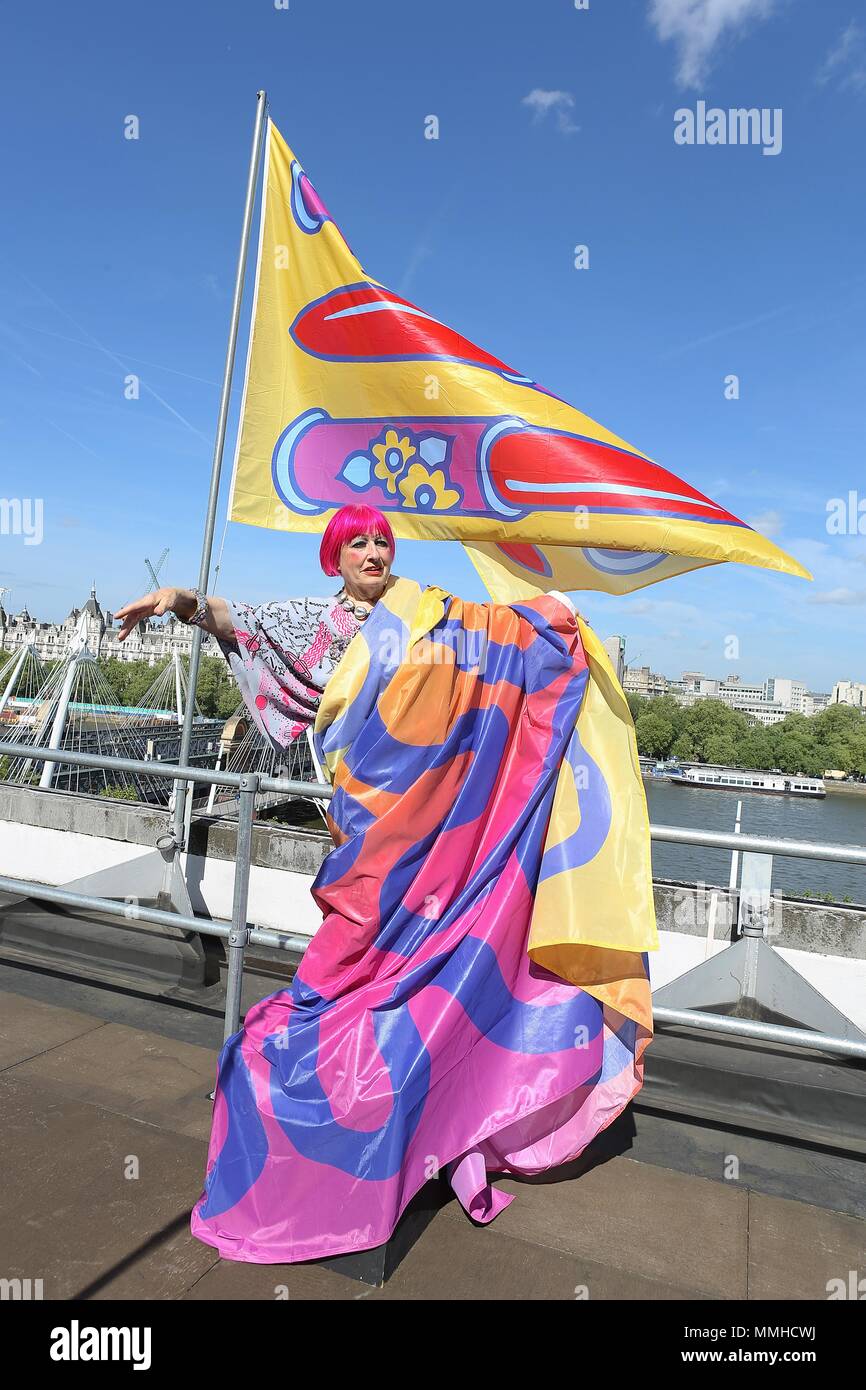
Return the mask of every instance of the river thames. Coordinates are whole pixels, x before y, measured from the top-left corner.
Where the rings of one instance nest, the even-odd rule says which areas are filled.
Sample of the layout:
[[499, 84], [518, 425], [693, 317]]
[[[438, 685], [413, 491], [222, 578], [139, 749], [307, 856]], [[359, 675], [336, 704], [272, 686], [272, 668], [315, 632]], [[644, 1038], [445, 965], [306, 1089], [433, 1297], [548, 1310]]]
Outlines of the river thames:
[[[660, 779], [644, 778], [651, 823], [733, 833], [738, 799], [742, 799], [741, 833], [866, 846], [866, 796], [833, 794], [814, 800], [757, 793], [738, 794], [732, 791], [675, 787]], [[837, 864], [774, 856], [772, 888], [798, 897], [809, 890], [814, 898], [829, 894], [840, 904], [847, 896], [852, 902], [866, 905], [866, 868], [855, 865]], [[731, 851], [652, 842], [653, 877], [728, 886]]]

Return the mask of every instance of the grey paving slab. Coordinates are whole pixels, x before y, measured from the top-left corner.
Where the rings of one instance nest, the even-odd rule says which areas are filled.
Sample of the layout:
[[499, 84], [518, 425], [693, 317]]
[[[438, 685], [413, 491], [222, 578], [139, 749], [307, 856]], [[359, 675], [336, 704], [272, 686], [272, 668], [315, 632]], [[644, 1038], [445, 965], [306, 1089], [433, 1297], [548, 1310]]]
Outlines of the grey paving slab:
[[866, 1299], [866, 1221], [806, 1204], [752, 1193], [750, 1199], [749, 1236], [749, 1297], [755, 1299], [780, 1300], [827, 1300], [829, 1296]]
[[[42, 1279], [44, 1299], [80, 1298], [179, 1299], [215, 1261], [217, 1253], [193, 1238], [188, 1229], [189, 1209], [201, 1190], [207, 1152], [203, 1143], [58, 1094], [54, 1086], [8, 1073], [1, 1077], [0, 1183], [0, 1277]], [[138, 1177], [127, 1177], [136, 1162]]]
[[633, 1160], [716, 1180], [724, 1180], [733, 1156], [738, 1160], [738, 1186], [773, 1196], [823, 1207], [866, 1219], [866, 1160], [856, 1155], [800, 1144], [780, 1141], [776, 1137], [678, 1119], [672, 1115], [637, 1109], [634, 1113], [636, 1129], [628, 1154]]
[[101, 1028], [102, 1020], [74, 1010], [26, 998], [11, 992], [3, 991], [0, 995], [0, 1070], [13, 1066], [27, 1059], [46, 1052], [72, 1039]]
[[[181, 1038], [5, 992], [0, 997], [0, 1099], [4, 1123], [0, 1129], [0, 1277], [42, 1279], [45, 1298], [345, 1300], [488, 1300], [727, 1299], [825, 1300], [835, 1279], [841, 1291], [866, 1293], [866, 1221], [823, 1208], [749, 1190], [759, 1172], [735, 1134], [716, 1135], [705, 1157], [714, 1167], [734, 1153], [741, 1159], [739, 1182], [712, 1180], [614, 1152], [593, 1165], [588, 1155], [556, 1180], [495, 1180], [517, 1198], [488, 1228], [475, 1227], [455, 1200], [438, 1213], [383, 1291], [362, 1286], [331, 1270], [309, 1265], [260, 1266], [226, 1261], [188, 1232], [189, 1211], [202, 1187], [217, 1052]], [[825, 1159], [810, 1154], [810, 1178], [819, 1180]], [[138, 1178], [125, 1177], [132, 1159], [138, 1162]], [[837, 1181], [835, 1170], [825, 1169], [826, 1183]]]
[[209, 1094], [216, 1082], [216, 1056], [210, 1049], [114, 1023], [107, 1023], [16, 1066], [15, 1077], [54, 1085], [69, 1099], [95, 1104], [180, 1134], [206, 1140], [209, 1136], [212, 1108]]
[[73, 1009], [91, 1017], [95, 1021], [116, 1022], [213, 1048], [215, 1054], [219, 1050], [223, 1027], [222, 1009], [216, 1004], [200, 1005], [185, 999], [110, 986], [53, 969], [39, 969], [11, 963], [0, 958], [0, 988], [25, 998]]
[[[574, 1177], [556, 1181], [522, 1182], [499, 1177], [495, 1184], [517, 1197], [496, 1219], [498, 1233], [555, 1249], [655, 1283], [690, 1289], [694, 1294], [717, 1298], [742, 1298], [746, 1296], [748, 1193], [731, 1186], [616, 1157]], [[452, 1206], [445, 1210], [454, 1219]]]
[[571, 1256], [545, 1246], [534, 1245], [497, 1232], [494, 1225], [481, 1229], [465, 1218], [450, 1220], [440, 1211], [383, 1289], [369, 1288], [332, 1271], [309, 1265], [257, 1266], [222, 1260], [183, 1297], [192, 1300], [445, 1301], [566, 1301], [691, 1299], [694, 1295], [690, 1290], [656, 1283], [582, 1257]]

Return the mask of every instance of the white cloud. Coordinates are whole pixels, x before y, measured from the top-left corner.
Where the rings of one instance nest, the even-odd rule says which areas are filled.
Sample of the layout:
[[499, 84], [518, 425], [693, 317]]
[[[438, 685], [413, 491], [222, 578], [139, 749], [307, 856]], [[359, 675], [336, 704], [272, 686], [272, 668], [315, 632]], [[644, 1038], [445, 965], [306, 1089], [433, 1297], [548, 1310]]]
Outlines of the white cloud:
[[572, 122], [569, 114], [574, 105], [574, 98], [572, 94], [564, 91], [540, 89], [535, 88], [521, 102], [532, 109], [535, 122], [543, 120], [550, 112], [554, 114], [557, 127], [561, 132], [569, 134], [579, 131], [580, 127]]
[[816, 78], [820, 85], [826, 85], [832, 82], [841, 89], [866, 89], [866, 33], [862, 27], [852, 20], [841, 34], [836, 44], [829, 52]]
[[842, 587], [810, 596], [807, 601], [814, 604], [827, 605], [860, 606], [866, 604], [866, 590], [855, 591], [845, 587]]
[[780, 534], [784, 524], [783, 519], [778, 511], [770, 510], [758, 515], [749, 518], [749, 523], [754, 529], [768, 538], [772, 538]]
[[661, 40], [675, 42], [678, 57], [677, 78], [681, 86], [698, 87], [705, 79], [710, 69], [715, 51], [721, 40], [738, 38], [751, 22], [766, 18], [774, 8], [775, 0], [650, 0], [649, 18]]
[[704, 610], [695, 605], [674, 599], [662, 599], [624, 595], [621, 601], [624, 610], [631, 616], [635, 615], [658, 618], [660, 620], [670, 619], [675, 622], [682, 621], [688, 624], [699, 621], [706, 616]]

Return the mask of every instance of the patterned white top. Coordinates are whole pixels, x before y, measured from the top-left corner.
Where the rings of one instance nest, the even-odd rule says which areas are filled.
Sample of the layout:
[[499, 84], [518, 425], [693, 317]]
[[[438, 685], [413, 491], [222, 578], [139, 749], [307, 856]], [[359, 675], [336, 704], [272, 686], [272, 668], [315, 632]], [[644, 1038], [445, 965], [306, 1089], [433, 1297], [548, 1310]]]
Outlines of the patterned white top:
[[241, 601], [226, 600], [235, 634], [235, 643], [217, 638], [257, 727], [276, 749], [282, 750], [314, 722], [325, 687], [361, 623], [334, 598], [304, 597], [252, 606]]

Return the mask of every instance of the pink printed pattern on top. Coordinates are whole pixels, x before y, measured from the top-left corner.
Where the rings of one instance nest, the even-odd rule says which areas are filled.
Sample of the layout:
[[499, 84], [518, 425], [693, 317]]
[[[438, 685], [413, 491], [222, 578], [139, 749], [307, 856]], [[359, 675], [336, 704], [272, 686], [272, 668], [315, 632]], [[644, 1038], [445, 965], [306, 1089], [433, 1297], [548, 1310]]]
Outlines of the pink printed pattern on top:
[[357, 619], [333, 598], [294, 598], [281, 602], [269, 602], [254, 606], [240, 601], [227, 600], [235, 637], [235, 644], [217, 639], [247, 706], [260, 731], [276, 749], [282, 751], [308, 727], [314, 723], [324, 689], [360, 625]]

